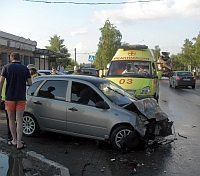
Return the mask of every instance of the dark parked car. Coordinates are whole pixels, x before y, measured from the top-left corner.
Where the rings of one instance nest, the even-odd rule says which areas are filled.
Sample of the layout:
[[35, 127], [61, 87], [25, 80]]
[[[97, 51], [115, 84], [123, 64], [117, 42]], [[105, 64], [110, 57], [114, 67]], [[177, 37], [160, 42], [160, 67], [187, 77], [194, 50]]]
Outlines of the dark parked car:
[[73, 74], [74, 72], [74, 70], [67, 70], [69, 71], [65, 71], [62, 73], [67, 74]]
[[85, 75], [87, 75], [99, 77], [99, 69], [93, 68], [81, 68], [81, 72]]
[[194, 76], [193, 75], [190, 71], [174, 71], [172, 75], [169, 79], [169, 86], [174, 88], [176, 89], [178, 87], [186, 87], [191, 86], [193, 90], [194, 88], [195, 90], [196, 81], [196, 77]]
[[[120, 149], [121, 145], [120, 143], [123, 138], [128, 135], [131, 134], [135, 143], [130, 143], [136, 145], [141, 141], [147, 141], [155, 139], [155, 136], [166, 136], [171, 134], [171, 123], [168, 118], [164, 113], [159, 114], [156, 110], [158, 105], [154, 99], [137, 100], [132, 96], [127, 93], [119, 86], [105, 79], [92, 76], [78, 75], [48, 75], [34, 78], [32, 86], [27, 89], [27, 103], [23, 118], [23, 134], [27, 136], [33, 136], [38, 134], [42, 130], [54, 132], [76, 136], [108, 141], [112, 144], [115, 149]], [[152, 112], [149, 112], [151, 106], [153, 106]], [[148, 111], [144, 111], [146, 106]]]

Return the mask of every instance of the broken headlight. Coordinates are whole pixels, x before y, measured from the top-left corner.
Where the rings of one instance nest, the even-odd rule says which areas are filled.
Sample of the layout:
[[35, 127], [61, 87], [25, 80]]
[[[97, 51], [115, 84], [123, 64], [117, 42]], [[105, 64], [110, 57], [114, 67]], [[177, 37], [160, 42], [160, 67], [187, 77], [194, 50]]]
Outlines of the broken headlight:
[[139, 114], [139, 116], [142, 122], [145, 122], [145, 125], [149, 123], [147, 117], [142, 114]]

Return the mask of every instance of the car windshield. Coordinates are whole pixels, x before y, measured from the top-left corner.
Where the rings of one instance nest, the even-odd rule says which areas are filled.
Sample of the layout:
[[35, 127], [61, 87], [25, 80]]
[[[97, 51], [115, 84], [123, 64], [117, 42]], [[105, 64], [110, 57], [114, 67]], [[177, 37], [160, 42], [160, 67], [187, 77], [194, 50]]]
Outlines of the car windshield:
[[151, 66], [149, 61], [145, 61], [129, 60], [121, 60], [119, 61], [113, 61], [110, 65], [110, 66], [107, 77], [108, 76], [112, 76], [131, 77], [150, 77], [152, 71], [150, 66]]
[[114, 83], [109, 81], [105, 81], [105, 82], [98, 83], [96, 86], [109, 98], [112, 102], [120, 106], [123, 106], [131, 103], [132, 102], [131, 99], [135, 100], [133, 99], [136, 99], [131, 95], [126, 92], [119, 86]]
[[178, 71], [177, 76], [193, 76], [191, 72], [179, 72]]

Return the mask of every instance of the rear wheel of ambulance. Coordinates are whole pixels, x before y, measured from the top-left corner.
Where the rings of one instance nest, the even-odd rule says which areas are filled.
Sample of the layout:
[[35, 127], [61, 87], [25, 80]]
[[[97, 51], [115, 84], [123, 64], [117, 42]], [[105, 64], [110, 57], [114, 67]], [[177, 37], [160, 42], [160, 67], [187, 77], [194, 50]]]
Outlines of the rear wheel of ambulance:
[[111, 134], [111, 136], [110, 141], [113, 147], [118, 150], [121, 150], [121, 146], [120, 143], [123, 138], [134, 132], [134, 128], [129, 125], [120, 125], [122, 126], [118, 126], [114, 128]]

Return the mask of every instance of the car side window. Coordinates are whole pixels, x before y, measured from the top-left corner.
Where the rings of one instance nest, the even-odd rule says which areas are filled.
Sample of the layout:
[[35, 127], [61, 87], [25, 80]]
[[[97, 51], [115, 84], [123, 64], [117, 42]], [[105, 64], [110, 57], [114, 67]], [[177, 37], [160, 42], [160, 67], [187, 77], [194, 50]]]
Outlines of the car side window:
[[71, 102], [81, 104], [92, 106], [95, 106], [96, 103], [100, 101], [104, 101], [103, 100], [99, 94], [97, 93], [96, 92], [94, 89], [89, 86], [88, 85], [76, 82], [72, 82], [71, 95]]
[[66, 98], [66, 93], [68, 82], [69, 81], [55, 80], [49, 80], [51, 81], [46, 81], [43, 85], [38, 92], [38, 96], [40, 97], [52, 99], [61, 100], [65, 100]]
[[34, 93], [38, 87], [41, 83], [43, 81], [38, 81], [36, 82], [35, 82], [28, 88], [27, 93], [28, 95], [33, 96], [34, 94]]

